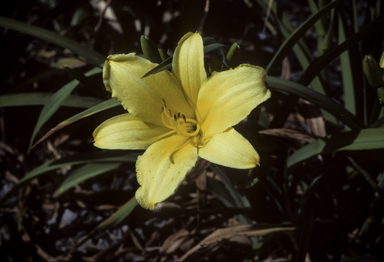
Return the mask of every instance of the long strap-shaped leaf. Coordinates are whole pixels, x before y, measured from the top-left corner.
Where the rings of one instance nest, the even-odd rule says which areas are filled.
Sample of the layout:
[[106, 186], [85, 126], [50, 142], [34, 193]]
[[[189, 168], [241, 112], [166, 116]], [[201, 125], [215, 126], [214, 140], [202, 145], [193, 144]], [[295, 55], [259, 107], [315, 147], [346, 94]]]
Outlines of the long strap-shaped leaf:
[[319, 93], [300, 84], [294, 82], [281, 79], [274, 77], [268, 77], [266, 82], [272, 90], [288, 93], [299, 97], [309, 101], [317, 105], [331, 114], [353, 129], [361, 129], [365, 127], [364, 123], [358, 118], [347, 110], [340, 104], [331, 99], [326, 96]]
[[343, 0], [337, 0], [330, 3], [316, 13], [294, 31], [290, 37], [286, 39], [279, 49], [276, 54], [266, 68], [267, 72], [271, 75], [276, 75], [277, 69], [281, 62], [287, 55], [292, 49], [292, 48], [305, 33], [309, 29], [320, 19], [328, 12], [342, 3]]
[[79, 120], [92, 115], [99, 112], [106, 110], [113, 107], [121, 105], [121, 103], [112, 97], [111, 99], [102, 102], [96, 105], [65, 120], [53, 128], [42, 137], [34, 144], [32, 148], [34, 148], [37, 144], [41, 142], [57, 131]]
[[138, 203], [134, 196], [129, 201], [122, 206], [112, 215], [101, 223], [90, 233], [82, 238], [70, 252], [74, 252], [77, 248], [83, 244], [89, 239], [99, 233], [105, 230], [113, 227], [118, 225], [122, 222], [124, 221], [137, 205]]
[[90, 152], [92, 153], [79, 154], [62, 158], [62, 159], [48, 161], [41, 165], [37, 167], [28, 173], [9, 191], [0, 200], [0, 206], [15, 192], [31, 180], [40, 176], [50, 171], [63, 167], [84, 164], [106, 162], [122, 163], [127, 161], [131, 162], [135, 162], [139, 154], [135, 153], [121, 154], [122, 153], [117, 154], [108, 152], [104, 152], [98, 153]]
[[350, 37], [342, 43], [313, 62], [309, 68], [305, 72], [299, 82], [304, 85], [308, 85], [318, 74], [322, 69], [341, 54], [352, 46], [365, 38], [371, 34], [377, 31], [384, 26], [384, 16], [380, 16], [372, 22], [363, 28], [358, 32]]
[[120, 165], [120, 163], [89, 163], [74, 170], [70, 172], [60, 184], [53, 194], [54, 198], [76, 185], [88, 179], [108, 172], [117, 169]]
[[0, 16], [0, 26], [21, 32], [22, 33], [30, 35], [52, 43], [62, 47], [68, 49], [82, 57], [89, 63], [98, 66], [104, 62], [106, 58], [100, 54], [72, 40], [57, 33], [35, 26]]
[[[0, 96], [0, 107], [26, 106], [43, 105], [47, 103], [51, 97], [52, 97], [53, 93], [42, 93], [35, 92], [31, 93], [23, 93], [6, 95]], [[97, 105], [103, 102], [103, 100], [98, 98], [91, 97], [87, 97], [75, 95], [70, 95], [67, 99], [63, 101], [62, 106], [72, 107], [79, 108], [89, 108]]]
[[[59, 108], [62, 105], [63, 101], [67, 99], [67, 98], [74, 89], [79, 83], [79, 81], [75, 80], [74, 80], [63, 86], [60, 90], [55, 93], [44, 106], [40, 114], [32, 135], [29, 145], [29, 149], [31, 148], [32, 144], [37, 133], [40, 129]], [[97, 73], [100, 73], [102, 69], [98, 68], [95, 68], [84, 74], [87, 76], [93, 75]]]
[[319, 139], [301, 148], [294, 153], [288, 158], [287, 165], [288, 168], [292, 167], [309, 158], [321, 153], [329, 153], [337, 151], [350, 150], [363, 150], [380, 149], [384, 148], [384, 130], [380, 128], [374, 129], [369, 128], [369, 129], [356, 130], [337, 134], [331, 135], [326, 138]]

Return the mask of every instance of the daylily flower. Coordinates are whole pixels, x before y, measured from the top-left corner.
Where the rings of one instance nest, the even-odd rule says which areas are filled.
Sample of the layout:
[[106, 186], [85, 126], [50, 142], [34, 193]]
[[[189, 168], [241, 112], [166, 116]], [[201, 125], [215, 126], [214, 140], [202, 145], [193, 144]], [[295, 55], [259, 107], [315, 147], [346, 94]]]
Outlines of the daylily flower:
[[199, 157], [224, 166], [243, 169], [253, 168], [259, 164], [259, 156], [250, 143], [232, 127], [247, 117], [255, 107], [270, 97], [270, 91], [265, 88], [266, 71], [260, 67], [242, 64], [235, 69], [213, 74], [207, 79], [204, 63], [203, 41], [198, 33], [187, 33], [179, 42], [173, 57], [172, 73], [167, 70], [144, 78], [141, 77], [157, 65], [132, 53], [128, 54], [110, 55], [104, 65], [103, 80], [107, 90], [111, 92], [113, 97], [119, 100], [129, 113], [116, 116], [102, 123], [94, 132], [95, 147], [109, 149], [146, 149], [143, 155], [139, 156], [136, 164], [137, 178], [140, 186], [135, 195], [141, 207], [153, 209], [156, 205], [174, 194], [194, 166]]

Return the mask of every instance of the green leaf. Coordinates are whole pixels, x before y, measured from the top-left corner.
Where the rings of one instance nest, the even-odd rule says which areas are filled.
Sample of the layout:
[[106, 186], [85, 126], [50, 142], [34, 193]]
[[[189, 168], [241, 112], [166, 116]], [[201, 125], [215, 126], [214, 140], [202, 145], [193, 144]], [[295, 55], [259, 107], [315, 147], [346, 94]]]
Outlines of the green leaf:
[[76, 155], [57, 160], [53, 160], [49, 161], [38, 167], [34, 169], [25, 176], [19, 181], [18, 185], [22, 184], [47, 172], [56, 169], [68, 166], [83, 164], [89, 163], [104, 162], [135, 162], [137, 158], [138, 154], [136, 153], [128, 153], [116, 155], [112, 154], [113, 153], [104, 154], [86, 153], [88, 154]]
[[138, 204], [135, 198], [136, 197], [133, 197], [125, 204], [121, 207], [110, 217], [97, 226], [92, 232], [81, 239], [71, 251], [71, 252], [75, 251], [78, 247], [85, 243], [87, 240], [99, 233], [103, 231], [118, 225], [125, 220], [137, 205]]
[[[324, 37], [326, 33], [325, 26], [322, 20], [319, 21], [314, 24], [314, 25], [316, 32], [317, 37], [320, 38]], [[311, 10], [312, 15], [316, 14], [318, 11], [317, 5], [316, 4], [314, 0], [308, 0], [310, 10]]]
[[121, 105], [121, 103], [112, 97], [111, 99], [110, 99], [92, 107], [63, 121], [53, 128], [48, 132], [33, 145], [32, 147], [33, 149], [36, 145], [44, 140], [52, 134], [61, 129], [79, 120], [97, 113], [108, 109], [114, 107]]
[[68, 174], [54, 193], [53, 196], [56, 197], [69, 189], [85, 180], [105, 173], [118, 168], [120, 165], [120, 163], [91, 163], [83, 166], [72, 171]]
[[[250, 203], [244, 193], [240, 189], [236, 189], [233, 184], [229, 179], [224, 169], [217, 165], [213, 163], [211, 163], [210, 167], [220, 178], [224, 185], [226, 190], [222, 190], [222, 188], [216, 188], [211, 191], [214, 193], [219, 193], [218, 198], [224, 201], [223, 203], [230, 206], [227, 207], [234, 207], [231, 205], [235, 204], [234, 208], [235, 207], [240, 208], [247, 208], [251, 206]], [[248, 224], [253, 223], [247, 216], [240, 214], [239, 217], [239, 221], [243, 224]], [[252, 238], [253, 243], [257, 243], [257, 239]]]
[[220, 43], [213, 43], [215, 44], [210, 44], [206, 46], [204, 46], [204, 52], [205, 54], [221, 48], [227, 48], [229, 47], [225, 45]]
[[[353, 64], [349, 55], [349, 51], [344, 51], [340, 56], [340, 60], [342, 71], [341, 69], [343, 83], [344, 93], [344, 102], [345, 108], [355, 115], [356, 113], [355, 90], [353, 78], [353, 72], [352, 68]], [[340, 44], [346, 40], [346, 36], [345, 29], [346, 27], [343, 20], [339, 14], [338, 19], [338, 43]]]
[[325, 138], [319, 139], [301, 148], [291, 155], [288, 159], [287, 163], [287, 167], [290, 168], [309, 158], [322, 153], [331, 153], [337, 151], [354, 150], [366, 150], [379, 149], [384, 148], [384, 133], [383, 129], [363, 129], [361, 130], [357, 130], [331, 135]]
[[290, 37], [287, 38], [281, 46], [271, 61], [266, 68], [266, 70], [269, 74], [273, 75], [277, 73], [277, 70], [282, 61], [288, 54], [292, 49], [292, 48], [306, 32], [309, 29], [320, 19], [328, 12], [339, 5], [344, 1], [342, 0], [333, 1], [320, 10], [306, 21], [293, 32]]
[[[64, 86], [52, 96], [44, 106], [40, 114], [32, 135], [29, 145], [29, 149], [31, 149], [32, 144], [37, 133], [41, 128], [59, 108], [62, 105], [63, 101], [67, 99], [70, 94], [78, 84], [79, 83], [77, 80], [73, 80]], [[85, 75], [88, 76], [98, 73], [99, 73], [103, 70], [99, 68], [94, 68], [86, 73]]]
[[64, 67], [64, 70], [67, 72], [77, 80], [83, 85], [89, 89], [87, 90], [89, 90], [102, 97], [104, 97], [106, 93], [107, 93], [105, 88], [101, 81], [96, 81], [88, 77], [77, 70], [69, 68], [70, 67]]
[[8, 198], [11, 195], [32, 179], [37, 178], [47, 172], [63, 167], [84, 164], [102, 162], [111, 162], [118, 163], [131, 162], [135, 162], [139, 154], [137, 153], [126, 153], [122, 154], [121, 152], [106, 151], [108, 152], [94, 152], [69, 156], [61, 159], [48, 161], [41, 165], [37, 167], [28, 173], [8, 192], [6, 194], [0, 201], [0, 205], [4, 203]]
[[38, 27], [28, 24], [11, 19], [0, 16], [0, 26], [21, 32], [52, 43], [62, 47], [70, 50], [86, 60], [89, 63], [98, 66], [105, 62], [106, 58], [93, 50], [78, 43], [57, 33]]
[[229, 194], [227, 188], [219, 182], [214, 179], [207, 177], [207, 187], [210, 192], [214, 195], [216, 195], [219, 200], [227, 207], [231, 208], [235, 208], [236, 206], [235, 202]]
[[384, 24], [384, 16], [380, 16], [372, 22], [340, 44], [336, 47], [314, 61], [311, 65], [304, 73], [299, 82], [304, 85], [308, 85], [318, 74], [322, 69], [335, 59], [341, 54], [349, 48], [360, 41], [364, 39], [371, 34], [379, 30]]
[[172, 65], [173, 55], [165, 60], [157, 66], [151, 70], [146, 73], [146, 74], [141, 77], [144, 78], [150, 75], [155, 74], [164, 70], [168, 70], [172, 68]]
[[[49, 100], [52, 97], [53, 93], [21, 93], [19, 94], [13, 94], [0, 96], [0, 107], [26, 106], [40, 105], [39, 106], [46, 104]], [[94, 106], [104, 101], [98, 98], [78, 96], [79, 95], [70, 95], [62, 102], [62, 106], [82, 108], [89, 108]]]
[[270, 87], [273, 90], [285, 93], [289, 93], [309, 101], [317, 105], [331, 114], [353, 129], [360, 129], [365, 127], [362, 121], [343, 107], [342, 105], [327, 97], [315, 91], [304, 86], [294, 82], [281, 79], [274, 77], [268, 77], [266, 82]]

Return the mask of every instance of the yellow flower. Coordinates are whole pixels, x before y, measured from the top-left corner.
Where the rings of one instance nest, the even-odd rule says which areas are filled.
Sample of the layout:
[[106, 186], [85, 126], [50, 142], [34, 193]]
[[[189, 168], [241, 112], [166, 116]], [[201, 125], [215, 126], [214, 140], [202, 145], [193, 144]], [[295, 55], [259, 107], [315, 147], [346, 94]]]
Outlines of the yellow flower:
[[95, 147], [109, 149], [146, 149], [145, 153], [139, 157], [136, 164], [137, 178], [141, 186], [137, 191], [135, 197], [142, 207], [152, 209], [160, 202], [173, 195], [195, 164], [199, 156], [209, 161], [229, 167], [245, 169], [254, 167], [259, 164], [259, 156], [250, 143], [231, 127], [241, 121], [258, 105], [270, 97], [270, 92], [265, 86], [266, 71], [260, 67], [249, 65], [241, 65], [235, 69], [213, 74], [207, 79], [204, 64], [203, 40], [198, 33], [188, 33], [179, 42], [173, 57], [172, 73], [166, 70], [142, 79], [142, 76], [158, 65], [133, 54], [111, 55], [105, 63], [103, 73], [103, 78], [106, 89], [112, 93], [112, 97], [118, 99], [129, 113], [114, 117], [102, 123], [94, 132]]

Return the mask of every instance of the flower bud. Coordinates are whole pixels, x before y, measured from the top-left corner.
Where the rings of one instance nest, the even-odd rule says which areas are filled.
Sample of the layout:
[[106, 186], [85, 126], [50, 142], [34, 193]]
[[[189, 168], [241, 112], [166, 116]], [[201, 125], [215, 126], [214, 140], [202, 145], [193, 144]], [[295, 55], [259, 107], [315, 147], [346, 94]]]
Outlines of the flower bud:
[[238, 43], [233, 43], [228, 52], [226, 56], [228, 68], [232, 68], [236, 66], [239, 59], [241, 55], [241, 52], [240, 45], [236, 44]]
[[381, 87], [377, 89], [377, 93], [379, 98], [380, 103], [383, 104], [384, 102], [384, 87]]
[[166, 51], [162, 49], [158, 49], [160, 56], [162, 61], [165, 61], [168, 57], [169, 59], [169, 56]]
[[379, 65], [383, 70], [384, 68], [384, 53], [383, 53], [381, 58], [380, 61]]
[[364, 58], [363, 65], [364, 72], [370, 85], [375, 89], [384, 86], [384, 82], [382, 78], [380, 70], [375, 59], [370, 55], [366, 55]]
[[154, 42], [154, 41], [149, 38], [149, 37], [142, 35], [140, 39], [141, 46], [143, 53], [145, 57], [146, 58], [152, 62], [157, 63], [161, 63], [162, 61], [157, 46]]

